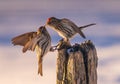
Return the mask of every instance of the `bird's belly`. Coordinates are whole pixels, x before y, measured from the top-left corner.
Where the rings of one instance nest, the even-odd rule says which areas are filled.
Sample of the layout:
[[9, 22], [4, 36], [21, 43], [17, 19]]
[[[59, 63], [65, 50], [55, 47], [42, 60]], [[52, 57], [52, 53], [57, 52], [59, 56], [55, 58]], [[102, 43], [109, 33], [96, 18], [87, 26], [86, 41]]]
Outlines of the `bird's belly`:
[[41, 48], [37, 45], [35, 49], [36, 51], [37, 59], [39, 60], [40, 57], [41, 59]]
[[62, 38], [66, 38], [68, 36], [62, 32], [58, 32], [58, 33]]
[[58, 32], [59, 35], [64, 38], [69, 38], [69, 39], [73, 37], [76, 33], [77, 32], [71, 31], [73, 32], [68, 33], [70, 32]]

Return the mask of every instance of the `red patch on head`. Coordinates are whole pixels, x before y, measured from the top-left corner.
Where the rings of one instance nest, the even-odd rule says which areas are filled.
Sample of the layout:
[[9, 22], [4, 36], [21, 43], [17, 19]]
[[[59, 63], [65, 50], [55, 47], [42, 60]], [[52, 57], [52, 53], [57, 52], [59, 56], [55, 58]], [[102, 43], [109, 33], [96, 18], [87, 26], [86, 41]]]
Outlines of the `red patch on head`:
[[48, 18], [47, 21], [47, 23], [50, 22], [51, 18]]

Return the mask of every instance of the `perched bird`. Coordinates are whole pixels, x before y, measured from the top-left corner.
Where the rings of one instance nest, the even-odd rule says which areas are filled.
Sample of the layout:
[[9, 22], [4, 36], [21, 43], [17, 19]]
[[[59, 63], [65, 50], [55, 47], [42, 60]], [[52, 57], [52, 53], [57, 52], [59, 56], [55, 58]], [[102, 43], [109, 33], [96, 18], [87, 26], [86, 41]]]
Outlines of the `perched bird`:
[[55, 17], [52, 17], [48, 18], [48, 19], [46, 23], [46, 25], [51, 27], [53, 29], [66, 41], [73, 37], [76, 33], [78, 33], [84, 38], [86, 38], [84, 34], [81, 30], [84, 28], [94, 25], [96, 24], [94, 23], [79, 27], [74, 23], [70, 20], [65, 18], [61, 19], [59, 19]]
[[43, 75], [42, 70], [42, 64], [43, 56], [50, 50], [51, 44], [51, 38], [48, 32], [45, 27], [46, 26], [41, 26], [38, 30], [37, 32], [31, 32], [20, 35], [12, 39], [12, 44], [16, 45], [20, 45], [23, 46], [23, 52], [27, 52], [25, 51], [29, 50], [33, 51], [36, 50], [37, 55], [38, 59], [38, 74], [40, 74], [42, 76]]

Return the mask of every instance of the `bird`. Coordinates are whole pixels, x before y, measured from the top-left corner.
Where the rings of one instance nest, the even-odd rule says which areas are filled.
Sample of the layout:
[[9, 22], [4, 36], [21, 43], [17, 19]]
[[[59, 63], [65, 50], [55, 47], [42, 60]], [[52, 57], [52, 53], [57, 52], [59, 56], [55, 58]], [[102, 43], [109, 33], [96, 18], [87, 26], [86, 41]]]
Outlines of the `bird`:
[[86, 38], [86, 37], [82, 31], [82, 29], [83, 29], [90, 26], [95, 25], [97, 24], [94, 23], [90, 24], [78, 27], [75, 23], [70, 20], [66, 18], [59, 19], [55, 17], [52, 17], [48, 18], [46, 22], [46, 26], [48, 26], [57, 32], [59, 35], [60, 36], [65, 40], [63, 41], [67, 41], [72, 38], [73, 38], [74, 35], [78, 33], [79, 35], [80, 33], [80, 36], [84, 37], [82, 38]]
[[23, 50], [22, 50], [24, 54], [27, 50], [35, 51], [33, 50], [35, 50], [37, 54], [38, 62], [38, 75], [39, 73], [42, 77], [43, 76], [42, 65], [42, 63], [44, 55], [46, 55], [49, 51], [51, 47], [51, 39], [50, 35], [45, 27], [46, 26], [42, 26], [38, 28], [37, 32], [29, 32], [15, 37], [11, 39], [13, 40], [11, 40], [13, 45], [18, 45], [23, 46]]

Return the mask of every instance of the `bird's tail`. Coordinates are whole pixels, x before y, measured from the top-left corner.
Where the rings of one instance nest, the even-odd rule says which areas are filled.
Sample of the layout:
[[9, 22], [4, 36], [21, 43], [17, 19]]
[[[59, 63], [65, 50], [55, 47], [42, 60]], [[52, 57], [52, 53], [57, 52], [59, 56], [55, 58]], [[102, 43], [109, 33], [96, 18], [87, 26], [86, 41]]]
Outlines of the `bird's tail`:
[[91, 26], [96, 25], [96, 23], [92, 23], [87, 25], [81, 26], [78, 28], [81, 30], [87, 27]]
[[81, 30], [80, 28], [78, 33], [84, 38], [86, 38], [86, 37], [82, 31]]
[[90, 26], [95, 25], [97, 24], [93, 23], [91, 24], [90, 24], [79, 27], [79, 32], [78, 32], [83, 38], [87, 38], [86, 37], [82, 31], [82, 29], [83, 29]]
[[38, 75], [39, 73], [42, 77], [43, 76], [42, 67], [42, 59], [39, 59], [38, 64]]

